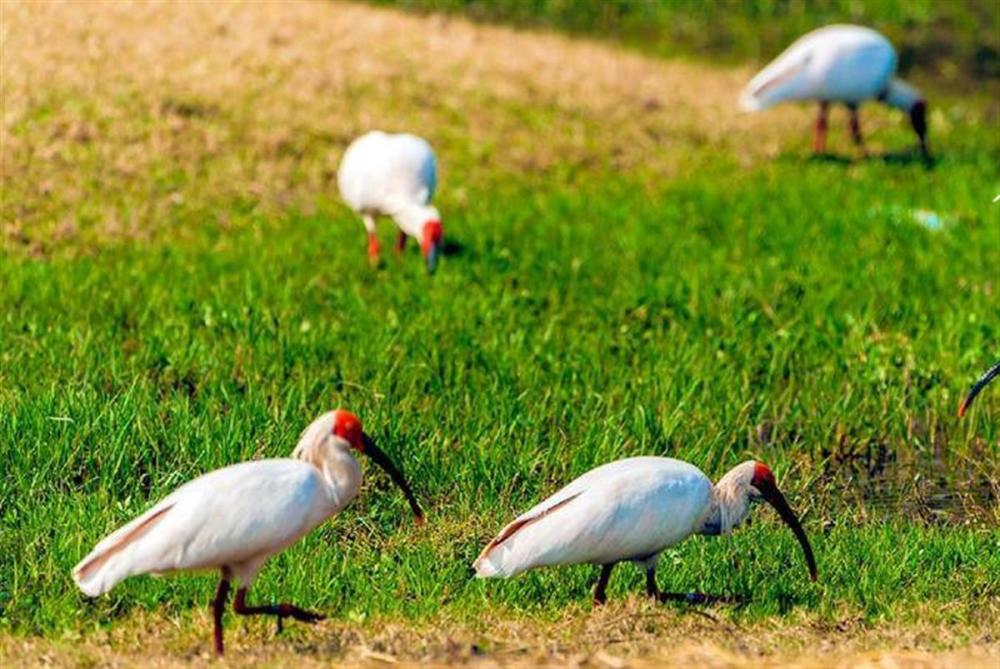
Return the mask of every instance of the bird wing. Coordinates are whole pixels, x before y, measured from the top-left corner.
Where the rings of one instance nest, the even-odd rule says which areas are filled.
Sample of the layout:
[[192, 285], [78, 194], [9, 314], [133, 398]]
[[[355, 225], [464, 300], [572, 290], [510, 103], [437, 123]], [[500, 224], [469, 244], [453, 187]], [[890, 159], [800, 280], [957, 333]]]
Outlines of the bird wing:
[[787, 100], [820, 100], [856, 103], [875, 97], [884, 89], [896, 65], [895, 51], [887, 39], [876, 31], [861, 26], [833, 25], [810, 32], [796, 41], [752, 79], [741, 94], [740, 105], [744, 111], [757, 111]]
[[422, 138], [409, 134], [388, 134], [374, 130], [355, 140], [345, 153], [338, 171], [338, 186], [344, 200], [355, 210], [390, 215], [406, 207], [428, 204], [433, 196], [437, 181], [436, 158], [429, 144]]
[[815, 41], [807, 35], [794, 43], [752, 79], [743, 90], [740, 99], [740, 108], [745, 111], [759, 111], [797, 95], [801, 95], [805, 88], [805, 73], [814, 54]]
[[666, 458], [630, 458], [599, 467], [582, 476], [508, 525], [487, 546], [474, 564], [478, 576], [510, 576], [530, 568], [552, 564], [603, 563], [648, 557], [688, 535], [704, 516], [710, 498], [711, 484], [701, 472], [689, 464]]
[[142, 515], [102, 540], [74, 569], [73, 576], [80, 588], [91, 597], [102, 594], [130, 575], [190, 569], [201, 569], [238, 564], [277, 552], [307, 532], [328, 516], [333, 507], [317, 471], [308, 464], [291, 460], [266, 460], [239, 464], [212, 472], [187, 483]]

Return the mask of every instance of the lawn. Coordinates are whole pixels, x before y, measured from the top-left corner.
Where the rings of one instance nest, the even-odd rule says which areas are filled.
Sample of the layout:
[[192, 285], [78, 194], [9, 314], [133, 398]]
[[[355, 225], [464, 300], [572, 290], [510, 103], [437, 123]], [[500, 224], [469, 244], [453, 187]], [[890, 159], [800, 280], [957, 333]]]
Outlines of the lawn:
[[[21, 664], [52, 654], [69, 664], [115, 651], [141, 663], [145, 644], [167, 657], [197, 657], [209, 644], [207, 609], [215, 577], [135, 578], [93, 602], [74, 589], [69, 571], [97, 540], [190, 477], [240, 460], [288, 455], [304, 425], [325, 409], [348, 406], [405, 470], [429, 516], [425, 528], [411, 523], [403, 497], [375, 469], [350, 509], [268, 564], [251, 594], [259, 601], [285, 598], [329, 614], [332, 621], [308, 630], [292, 624], [279, 648], [306, 658], [342, 658], [355, 638], [406, 657], [445, 656], [450, 643], [591, 653], [621, 638], [623, 654], [651, 658], [685, 634], [743, 655], [799, 652], [822, 640], [836, 651], [911, 648], [996, 654], [1000, 607], [1000, 396], [987, 391], [963, 421], [954, 412], [970, 382], [999, 356], [1000, 142], [996, 99], [937, 91], [930, 81], [932, 164], [917, 159], [903, 118], [885, 109], [864, 110], [874, 157], [857, 158], [835, 113], [830, 158], [809, 157], [809, 110], [788, 108], [752, 118], [735, 114], [735, 96], [753, 68], [658, 60], [597, 43], [337, 3], [233, 6], [147, 4], [125, 9], [3, 4], [4, 94], [0, 270], [0, 490], [0, 645]], [[506, 582], [469, 580], [471, 559], [506, 521], [578, 474], [613, 459], [642, 453], [690, 460], [715, 479], [743, 459], [770, 463], [814, 543], [821, 579], [810, 584], [793, 536], [765, 508], [730, 538], [694, 538], [661, 557], [662, 587], [749, 595], [746, 607], [710, 609], [716, 626], [682, 608], [642, 603], [640, 571], [621, 568], [611, 580], [609, 612], [590, 612], [591, 566], [540, 571]], [[435, 144], [443, 170], [438, 203], [451, 249], [431, 278], [414, 251], [369, 269], [362, 225], [337, 199], [333, 175], [346, 142], [367, 127], [411, 128]], [[270, 624], [228, 620], [237, 654], [270, 644]], [[148, 640], [140, 630], [161, 628], [167, 639]]]

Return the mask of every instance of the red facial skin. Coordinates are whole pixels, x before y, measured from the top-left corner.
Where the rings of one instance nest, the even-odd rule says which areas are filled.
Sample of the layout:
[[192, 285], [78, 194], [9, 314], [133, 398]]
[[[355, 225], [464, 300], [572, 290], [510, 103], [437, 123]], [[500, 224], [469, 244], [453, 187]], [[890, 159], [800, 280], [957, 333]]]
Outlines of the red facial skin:
[[360, 452], [364, 452], [365, 448], [364, 445], [362, 423], [354, 414], [344, 410], [338, 410], [335, 424], [333, 430], [334, 435], [343, 439], [349, 443], [351, 447]]
[[429, 253], [432, 247], [439, 245], [443, 237], [443, 228], [441, 222], [435, 220], [428, 222], [424, 225], [421, 246], [421, 248], [425, 256]]
[[764, 464], [760, 462], [755, 463], [754, 476], [750, 484], [759, 489], [761, 484], [767, 484], [776, 485], [776, 480], [771, 470]]

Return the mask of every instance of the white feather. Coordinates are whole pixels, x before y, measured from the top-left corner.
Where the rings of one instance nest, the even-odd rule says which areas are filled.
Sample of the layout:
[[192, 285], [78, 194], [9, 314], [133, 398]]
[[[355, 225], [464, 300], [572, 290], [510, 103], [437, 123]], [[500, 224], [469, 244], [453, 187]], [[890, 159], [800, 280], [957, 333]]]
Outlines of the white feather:
[[638, 457], [613, 462], [591, 470], [521, 516], [505, 528], [477, 559], [474, 568], [478, 577], [509, 576], [540, 566], [586, 563], [604, 564], [624, 560], [648, 559], [697, 531], [710, 510], [712, 484], [702, 472], [688, 463], [668, 458]]
[[437, 210], [430, 205], [437, 185], [437, 164], [435, 154], [426, 140], [411, 134], [390, 134], [380, 131], [371, 131], [354, 140], [344, 154], [338, 172], [338, 187], [345, 202], [358, 213], [392, 217], [401, 230], [412, 237], [420, 238], [424, 224], [432, 220], [441, 220]]
[[896, 69], [897, 57], [894, 48], [885, 37], [870, 28], [848, 25], [834, 25], [818, 29], [801, 37], [752, 79], [741, 94], [740, 105], [745, 112], [761, 110], [783, 101], [811, 100], [857, 104], [877, 97], [885, 92]]

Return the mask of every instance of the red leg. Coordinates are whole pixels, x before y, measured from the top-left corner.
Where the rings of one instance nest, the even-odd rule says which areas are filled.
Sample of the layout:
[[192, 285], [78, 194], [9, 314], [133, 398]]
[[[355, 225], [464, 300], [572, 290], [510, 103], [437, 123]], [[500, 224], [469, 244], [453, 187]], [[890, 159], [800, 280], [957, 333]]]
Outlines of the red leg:
[[379, 263], [380, 246], [377, 237], [375, 233], [369, 233], [368, 238], [368, 253], [370, 262], [373, 266], [377, 266]]
[[407, 240], [407, 236], [405, 232], [400, 231], [397, 239], [396, 246], [395, 246], [397, 254], [402, 254], [405, 248]]
[[224, 612], [229, 591], [229, 582], [224, 574], [218, 586], [215, 598], [212, 603], [212, 607], [214, 623], [214, 641], [216, 654], [220, 656], [224, 655], [224, 643], [223, 636], [222, 617]]
[[826, 148], [826, 137], [828, 125], [828, 112], [829, 104], [824, 101], [820, 103], [819, 113], [815, 125], [814, 142], [813, 149], [815, 153], [820, 154], [825, 152]]
[[284, 617], [290, 617], [303, 622], [311, 623], [326, 619], [323, 615], [305, 610], [288, 603], [283, 603], [275, 605], [253, 606], [247, 606], [245, 602], [246, 588], [240, 588], [236, 594], [233, 608], [237, 614], [246, 616], [253, 615], [273, 615], [277, 617], [278, 632], [282, 631]]

